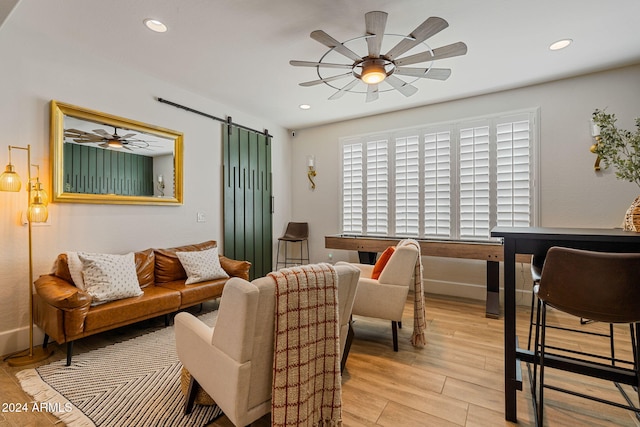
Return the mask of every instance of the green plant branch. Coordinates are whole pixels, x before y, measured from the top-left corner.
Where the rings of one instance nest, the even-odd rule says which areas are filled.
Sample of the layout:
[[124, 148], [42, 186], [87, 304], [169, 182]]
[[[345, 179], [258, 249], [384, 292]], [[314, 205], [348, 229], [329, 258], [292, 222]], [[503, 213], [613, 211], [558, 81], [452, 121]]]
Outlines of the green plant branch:
[[605, 168], [612, 166], [616, 169], [616, 178], [634, 183], [640, 187], [640, 118], [636, 118], [636, 131], [632, 132], [628, 130], [618, 129], [615, 125], [616, 119], [614, 114], [608, 114], [601, 110], [596, 109], [592, 115], [593, 121], [600, 129], [600, 140], [596, 147], [596, 152], [601, 158], [604, 163]]

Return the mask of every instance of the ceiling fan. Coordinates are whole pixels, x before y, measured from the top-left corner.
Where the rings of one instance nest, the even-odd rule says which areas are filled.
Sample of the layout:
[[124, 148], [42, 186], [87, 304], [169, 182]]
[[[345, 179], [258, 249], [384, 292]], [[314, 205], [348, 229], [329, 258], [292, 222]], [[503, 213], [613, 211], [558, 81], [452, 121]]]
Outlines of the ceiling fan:
[[[360, 82], [366, 84], [366, 102], [376, 101], [380, 92], [396, 90], [408, 97], [416, 93], [418, 89], [411, 84], [421, 78], [445, 80], [451, 75], [451, 70], [446, 68], [432, 68], [433, 61], [467, 54], [467, 47], [465, 43], [459, 42], [433, 49], [426, 44], [426, 40], [448, 27], [447, 21], [438, 17], [430, 17], [421, 24], [407, 36], [384, 33], [388, 14], [380, 11], [372, 11], [365, 14], [366, 35], [349, 40], [341, 43], [322, 30], [313, 31], [309, 37], [330, 48], [317, 62], [307, 61], [291, 60], [290, 65], [316, 68], [319, 79], [300, 83], [304, 87], [325, 84], [337, 90], [329, 99], [338, 99], [347, 92], [365, 93], [356, 88]], [[349, 59], [349, 63], [324, 62], [333, 51]], [[385, 37], [401, 39], [383, 55], [382, 47]], [[350, 70], [346, 73], [324, 77], [323, 72], [325, 68]], [[366, 55], [360, 55], [354, 51], [355, 45], [359, 40], [363, 46], [366, 41]], [[349, 77], [354, 78], [344, 86], [335, 86], [332, 82]], [[383, 82], [387, 83], [392, 87], [380, 91], [379, 84]], [[419, 68], [406, 66], [428, 62], [428, 66]], [[407, 56], [401, 56], [413, 49], [417, 52]], [[408, 77], [410, 81], [403, 80], [397, 76]]]
[[125, 135], [121, 135], [117, 134], [118, 128], [114, 126], [114, 131], [112, 135], [103, 129], [96, 129], [92, 131], [94, 133], [82, 131], [77, 129], [65, 129], [64, 134], [65, 138], [69, 138], [77, 143], [94, 143], [103, 148], [118, 149], [123, 149], [131, 151], [134, 149], [145, 149], [150, 146], [148, 142], [138, 139], [132, 138], [137, 134], [133, 133], [129, 133]]

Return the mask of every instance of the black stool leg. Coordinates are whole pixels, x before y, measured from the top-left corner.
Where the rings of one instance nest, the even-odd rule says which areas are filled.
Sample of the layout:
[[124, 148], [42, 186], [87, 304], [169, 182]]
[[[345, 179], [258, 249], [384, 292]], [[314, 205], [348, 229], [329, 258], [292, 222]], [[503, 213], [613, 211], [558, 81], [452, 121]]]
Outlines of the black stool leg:
[[43, 346], [43, 349], [47, 348], [49, 339], [49, 336], [46, 334], [44, 334], [44, 338], [42, 348]]
[[281, 243], [283, 241], [279, 240], [278, 241], [277, 249], [276, 264], [276, 270], [277, 270], [280, 263], [280, 259], [279, 255]]
[[397, 323], [396, 321], [392, 321], [392, 332], [393, 344], [393, 348], [394, 352], [398, 352], [398, 340], [397, 327]]
[[546, 304], [542, 304], [542, 316], [541, 320], [542, 326], [540, 348], [540, 370], [539, 389], [538, 408], [537, 406], [538, 414], [538, 425], [543, 426], [543, 417], [544, 405], [543, 401], [544, 385], [544, 368], [545, 370], [544, 361], [545, 356], [546, 334]]

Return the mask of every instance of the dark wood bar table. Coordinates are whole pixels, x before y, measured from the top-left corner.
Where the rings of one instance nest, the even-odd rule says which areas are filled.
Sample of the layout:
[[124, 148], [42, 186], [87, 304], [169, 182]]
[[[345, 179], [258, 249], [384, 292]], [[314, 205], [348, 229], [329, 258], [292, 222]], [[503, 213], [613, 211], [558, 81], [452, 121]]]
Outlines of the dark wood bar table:
[[[420, 246], [422, 256], [428, 256], [480, 260], [486, 261], [486, 316], [490, 318], [499, 318], [500, 314], [499, 285], [499, 264], [502, 260], [503, 250], [501, 243], [497, 241], [490, 242], [416, 239]], [[375, 264], [377, 253], [382, 252], [389, 246], [397, 244], [402, 238], [396, 237], [382, 237], [346, 235], [325, 236], [325, 247], [327, 248], [358, 251], [359, 259], [362, 264]], [[530, 257], [519, 257], [518, 262], [530, 262]]]
[[[522, 381], [518, 374], [517, 363], [523, 361], [535, 363], [533, 352], [517, 348], [516, 337], [516, 254], [526, 254], [545, 255], [550, 247], [557, 246], [596, 251], [625, 253], [640, 252], [640, 233], [625, 231], [617, 229], [557, 228], [535, 227], [512, 228], [508, 227], [496, 227], [491, 232], [491, 237], [499, 237], [503, 239], [504, 261], [504, 335], [505, 419], [517, 423], [516, 390], [522, 388]], [[547, 366], [597, 377], [626, 384], [633, 384], [635, 377], [632, 370], [610, 366], [606, 367], [591, 365], [578, 365], [565, 358], [564, 357], [545, 358]]]

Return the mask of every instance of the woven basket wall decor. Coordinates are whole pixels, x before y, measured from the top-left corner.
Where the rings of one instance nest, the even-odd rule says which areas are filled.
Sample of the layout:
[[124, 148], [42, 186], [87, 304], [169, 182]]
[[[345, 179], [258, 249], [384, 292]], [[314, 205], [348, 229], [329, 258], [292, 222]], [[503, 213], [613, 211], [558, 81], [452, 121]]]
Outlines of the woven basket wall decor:
[[624, 230], [632, 231], [636, 232], [640, 232], [640, 196], [638, 196], [631, 205], [626, 212], [623, 225]]

